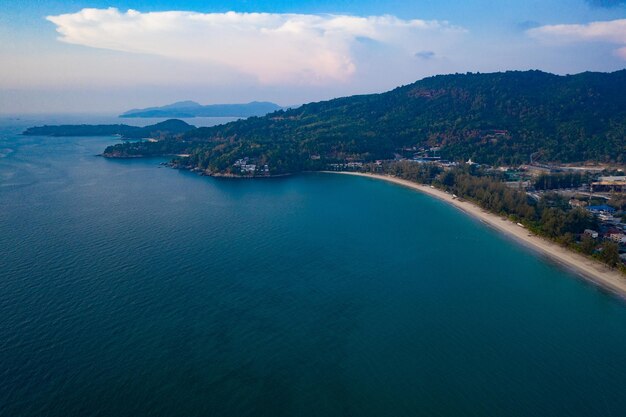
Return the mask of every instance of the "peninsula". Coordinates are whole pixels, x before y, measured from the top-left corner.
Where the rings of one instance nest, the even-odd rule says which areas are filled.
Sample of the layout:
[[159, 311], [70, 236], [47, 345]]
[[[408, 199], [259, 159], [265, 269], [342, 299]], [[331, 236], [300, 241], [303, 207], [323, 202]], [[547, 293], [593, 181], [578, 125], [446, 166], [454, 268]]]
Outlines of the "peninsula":
[[53, 136], [57, 137], [68, 136], [107, 136], [118, 135], [124, 139], [130, 139], [157, 138], [162, 139], [166, 137], [173, 137], [191, 131], [196, 127], [180, 120], [172, 119], [155, 124], [143, 127], [131, 126], [123, 124], [103, 125], [68, 125], [30, 127], [22, 135], [33, 136]]

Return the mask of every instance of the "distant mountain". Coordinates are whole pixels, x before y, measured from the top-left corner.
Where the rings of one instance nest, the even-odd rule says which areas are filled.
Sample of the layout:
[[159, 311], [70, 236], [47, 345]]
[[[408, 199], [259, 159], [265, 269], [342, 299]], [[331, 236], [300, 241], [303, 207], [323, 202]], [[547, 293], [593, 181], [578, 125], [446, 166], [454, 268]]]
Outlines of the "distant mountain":
[[173, 136], [182, 134], [196, 128], [183, 121], [174, 119], [170, 119], [156, 124], [143, 127], [131, 126], [123, 124], [107, 125], [69, 125], [47, 126], [32, 127], [23, 132], [23, 135], [32, 136], [53, 136], [57, 137], [66, 136], [103, 136], [118, 135], [128, 139], [153, 138], [161, 138], [167, 136]]
[[153, 107], [142, 109], [131, 109], [118, 117], [129, 118], [168, 117], [190, 118], [195, 117], [242, 117], [261, 116], [282, 109], [277, 104], [269, 102], [253, 102], [245, 104], [225, 104], [203, 105], [193, 101], [183, 101], [159, 107]]
[[[410, 154], [410, 150], [436, 148], [438, 156], [455, 161], [469, 160], [489, 164], [521, 164], [532, 159], [547, 162], [574, 162], [591, 161], [626, 164], [626, 70], [609, 73], [583, 73], [575, 75], [560, 76], [539, 71], [515, 71], [485, 74], [455, 74], [430, 77], [385, 93], [355, 96], [308, 104], [292, 109], [212, 127], [204, 127], [189, 131], [181, 137], [165, 141], [191, 155], [184, 164], [217, 173], [235, 171], [235, 161], [247, 157], [259, 164], [267, 164], [272, 174], [324, 169], [331, 163], [346, 161], [369, 161], [394, 158], [397, 154]], [[167, 144], [147, 146], [139, 150], [132, 144], [119, 145], [109, 150], [122, 154], [155, 155], [167, 148]]]

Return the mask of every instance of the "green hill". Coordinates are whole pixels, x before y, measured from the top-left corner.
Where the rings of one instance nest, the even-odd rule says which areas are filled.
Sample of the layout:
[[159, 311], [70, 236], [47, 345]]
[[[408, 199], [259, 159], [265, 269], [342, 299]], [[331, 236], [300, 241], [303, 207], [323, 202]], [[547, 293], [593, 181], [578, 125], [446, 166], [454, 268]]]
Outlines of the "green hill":
[[174, 119], [170, 119], [156, 124], [143, 127], [131, 126], [123, 124], [103, 125], [71, 125], [41, 126], [28, 128], [23, 134], [29, 136], [53, 136], [57, 137], [68, 136], [102, 136], [119, 135], [126, 139], [157, 138], [169, 137], [187, 132], [196, 128], [183, 121]]
[[[482, 74], [462, 74], [435, 76], [380, 94], [355, 96], [308, 104], [295, 109], [274, 112], [263, 117], [253, 117], [224, 125], [191, 130], [178, 139], [171, 139], [157, 146], [161, 150], [170, 145], [191, 154], [186, 164], [215, 172], [229, 172], [236, 160], [247, 157], [259, 164], [268, 164], [272, 173], [296, 172], [307, 169], [322, 169], [332, 162], [351, 160], [367, 161], [392, 158], [404, 148], [439, 147], [441, 156], [454, 160], [472, 159], [481, 163], [498, 164], [514, 164], [528, 161], [532, 153], [537, 160], [556, 162], [592, 161], [626, 163], [626, 69], [612, 73], [584, 73], [576, 75], [561, 76], [535, 71]], [[117, 153], [138, 153], [131, 145], [118, 145]], [[142, 148], [141, 154], [150, 154], [157, 150], [156, 144]]]

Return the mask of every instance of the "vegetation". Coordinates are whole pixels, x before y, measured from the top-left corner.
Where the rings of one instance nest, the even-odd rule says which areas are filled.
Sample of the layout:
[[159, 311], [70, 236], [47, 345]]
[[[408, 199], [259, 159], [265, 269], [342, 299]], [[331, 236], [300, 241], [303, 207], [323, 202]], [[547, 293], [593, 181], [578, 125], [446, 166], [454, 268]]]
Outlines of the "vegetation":
[[150, 157], [181, 154], [186, 152], [188, 148], [188, 145], [182, 142], [172, 139], [161, 140], [163, 141], [152, 142], [146, 141], [130, 142], [126, 142], [110, 146], [106, 148], [103, 154], [106, 157], [130, 158], [135, 157]]
[[[385, 93], [347, 97], [323, 102], [307, 104], [295, 109], [274, 112], [263, 117], [254, 117], [219, 126], [191, 130], [178, 139], [190, 154], [189, 165], [218, 172], [226, 171], [238, 158], [254, 157], [268, 163], [273, 173], [294, 172], [320, 168], [330, 163], [356, 160], [365, 162], [393, 158], [394, 154], [406, 148], [440, 148], [440, 156], [452, 160], [472, 160], [489, 164], [517, 164], [529, 161], [532, 154], [534, 161], [570, 162], [587, 161], [626, 163], [626, 69], [613, 73], [586, 73], [568, 76], [559, 76], [537, 71], [495, 73], [491, 74], [460, 74], [430, 77]], [[133, 143], [117, 150], [120, 154], [133, 152]]]
[[[122, 124], [108, 125], [71, 125], [49, 126], [32, 127], [23, 132], [23, 135], [36, 136], [53, 136], [57, 137], [66, 136], [102, 136], [119, 135], [127, 139], [156, 138], [161, 139], [170, 138], [174, 135], [179, 135], [196, 128], [180, 120], [172, 119], [159, 123], [143, 127], [131, 126]], [[169, 142], [160, 148], [166, 148], [171, 145], [175, 146], [173, 142]]]
[[600, 259], [604, 262], [608, 264], [609, 266], [614, 267], [620, 265], [621, 263], [619, 256], [619, 248], [617, 243], [613, 242], [605, 242], [603, 245], [602, 250], [600, 254]]

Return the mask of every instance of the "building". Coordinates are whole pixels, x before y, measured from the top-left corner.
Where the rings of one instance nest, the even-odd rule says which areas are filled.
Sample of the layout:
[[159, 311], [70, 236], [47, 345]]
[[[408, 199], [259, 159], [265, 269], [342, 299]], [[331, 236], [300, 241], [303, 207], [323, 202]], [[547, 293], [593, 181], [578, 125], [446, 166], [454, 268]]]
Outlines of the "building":
[[622, 233], [612, 233], [608, 236], [611, 240], [620, 244], [626, 244], [626, 234]]
[[233, 165], [239, 168], [242, 174], [243, 173], [254, 173], [256, 170], [256, 164], [252, 163], [248, 157], [242, 159], [240, 159], [236, 161]]
[[597, 215], [598, 217], [602, 222], [614, 224], [619, 224], [621, 219], [613, 217], [613, 215], [605, 212], [601, 212], [601, 213]]
[[595, 206], [590, 206], [586, 209], [594, 214], [603, 213], [607, 213], [611, 214], [615, 212], [614, 208], [605, 204], [601, 205]]
[[598, 238], [599, 234], [598, 232], [591, 229], [585, 229], [584, 232], [585, 235], [589, 235], [590, 236], [594, 239]]
[[597, 181], [592, 183], [593, 189], [595, 191], [607, 191], [622, 192], [626, 191], [626, 176], [601, 176]]
[[254, 173], [256, 169], [256, 165], [254, 164], [244, 164], [240, 166], [242, 174], [243, 173]]
[[569, 200], [569, 205], [574, 208], [579, 207], [583, 207], [587, 206], [588, 203], [584, 201], [572, 198], [572, 199]]
[[346, 170], [357, 170], [362, 168], [364, 163], [360, 162], [349, 162], [347, 163], [336, 163], [330, 164], [328, 165], [329, 169], [337, 171]]
[[425, 157], [415, 156], [412, 160], [412, 161], [420, 163], [426, 163], [437, 162], [441, 160], [441, 157]]

